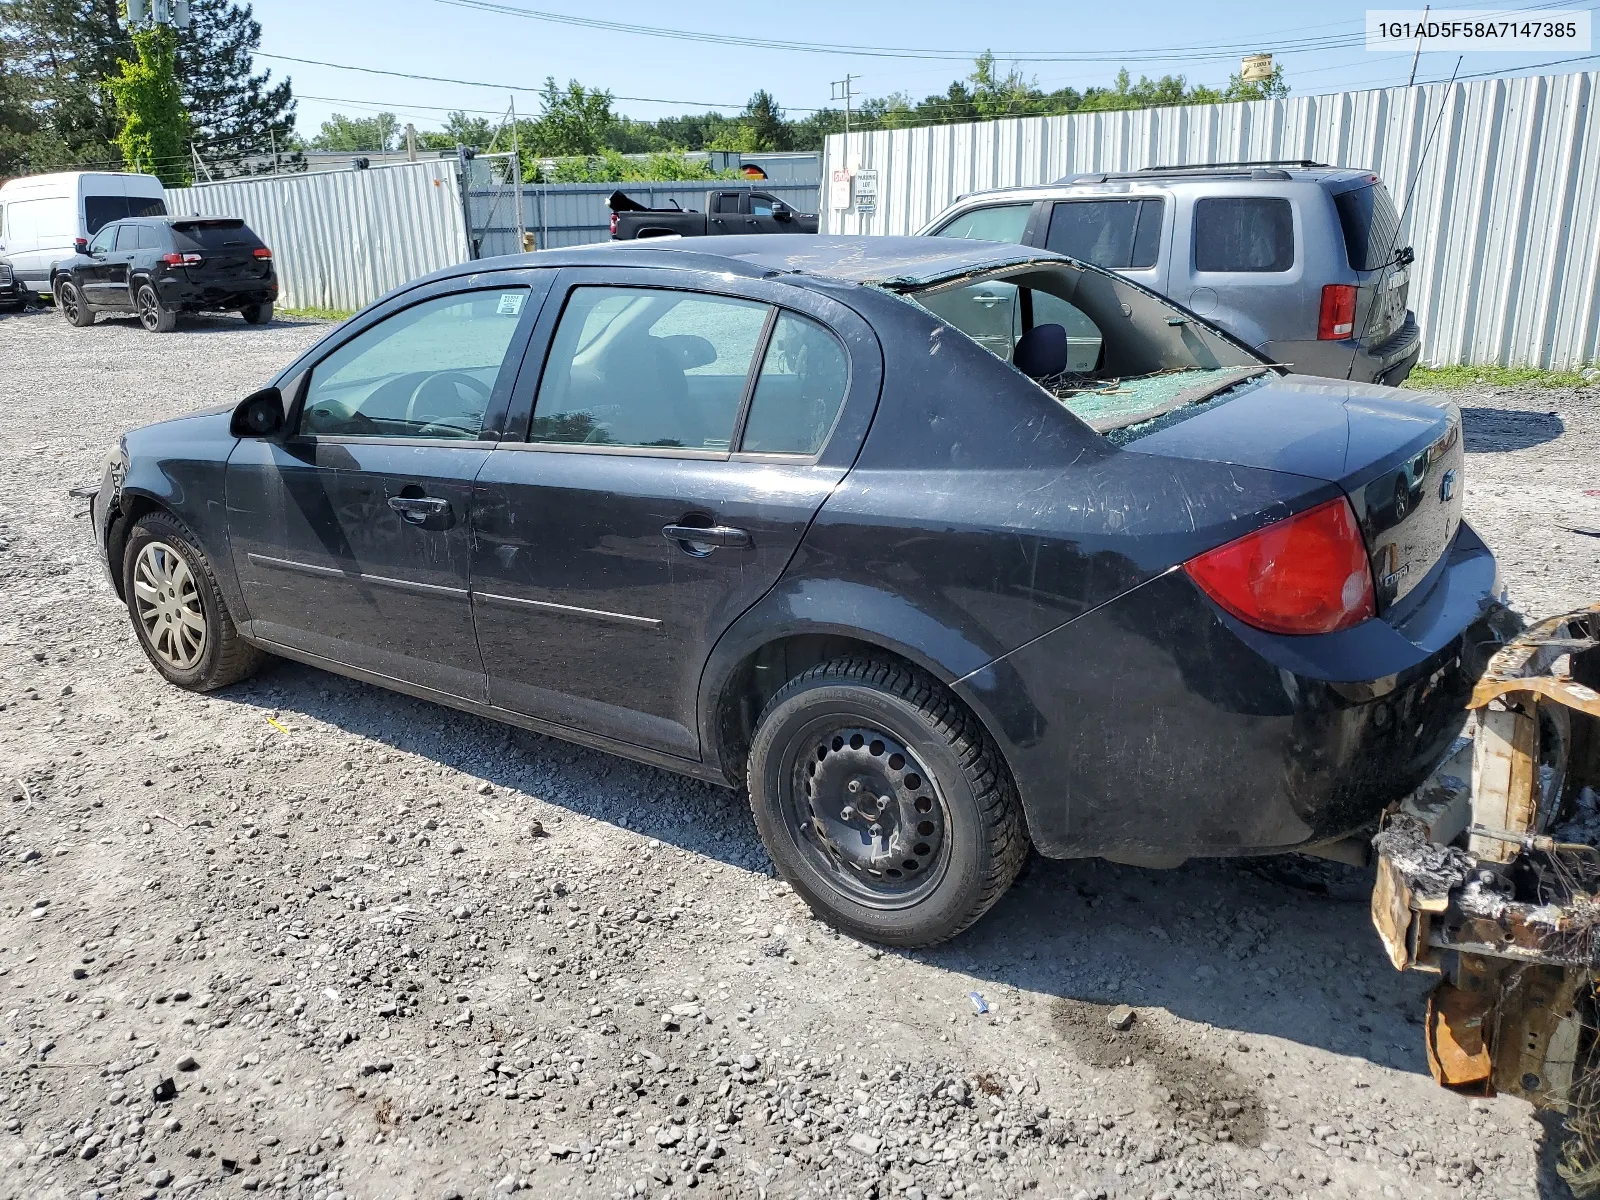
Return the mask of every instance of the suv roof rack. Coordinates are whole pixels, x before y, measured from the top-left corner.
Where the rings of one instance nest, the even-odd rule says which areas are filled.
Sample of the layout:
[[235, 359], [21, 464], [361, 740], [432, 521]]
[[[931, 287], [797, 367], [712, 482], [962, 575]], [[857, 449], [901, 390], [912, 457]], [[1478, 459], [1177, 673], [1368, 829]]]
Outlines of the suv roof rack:
[[1307, 159], [1295, 159], [1293, 160], [1251, 160], [1231, 162], [1200, 164], [1182, 164], [1141, 168], [1134, 174], [1192, 172], [1263, 167], [1292, 167], [1308, 169], [1315, 168], [1329, 169], [1331, 165]]
[[1289, 179], [1285, 168], [1339, 170], [1355, 168], [1338, 168], [1312, 160], [1301, 159], [1297, 160], [1263, 160], [1145, 167], [1129, 171], [1071, 173], [1052, 182], [1057, 185], [1104, 183], [1113, 180], [1130, 180], [1147, 179], [1159, 176], [1200, 176], [1228, 173], [1242, 175], [1248, 173], [1257, 178], [1270, 179]]

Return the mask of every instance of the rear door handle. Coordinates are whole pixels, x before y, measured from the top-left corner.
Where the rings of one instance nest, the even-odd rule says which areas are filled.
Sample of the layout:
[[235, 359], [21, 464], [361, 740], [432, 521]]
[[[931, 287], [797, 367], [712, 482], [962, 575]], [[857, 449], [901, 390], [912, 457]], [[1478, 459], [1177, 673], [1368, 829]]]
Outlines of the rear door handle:
[[750, 533], [743, 529], [725, 526], [704, 527], [670, 524], [663, 527], [662, 536], [671, 542], [688, 542], [711, 546], [749, 548], [753, 543]]
[[434, 517], [450, 513], [451, 505], [447, 499], [432, 497], [410, 497], [398, 496], [388, 498], [387, 503], [390, 508], [400, 514], [403, 519], [414, 524], [421, 524]]

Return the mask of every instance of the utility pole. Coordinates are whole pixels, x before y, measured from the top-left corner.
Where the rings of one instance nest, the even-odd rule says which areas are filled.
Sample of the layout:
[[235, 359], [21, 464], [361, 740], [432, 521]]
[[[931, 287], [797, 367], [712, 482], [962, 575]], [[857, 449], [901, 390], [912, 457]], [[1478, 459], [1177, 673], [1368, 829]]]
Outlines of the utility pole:
[[512, 156], [512, 178], [515, 200], [517, 244], [518, 252], [527, 252], [527, 234], [525, 225], [523, 183], [520, 159], [520, 145], [515, 108], [515, 97], [512, 93], [509, 98], [509, 111], [513, 145]]
[[844, 166], [847, 172], [850, 168], [849, 141], [852, 89], [852, 83], [855, 76], [848, 74], [843, 81], [833, 81], [831, 100], [843, 100], [845, 116], [844, 131]]
[[416, 131], [413, 123], [408, 122], [405, 127], [405, 144], [408, 161], [413, 163], [418, 161], [417, 156]]
[[[1419, 30], [1416, 49], [1414, 55], [1407, 86], [1409, 87], [1414, 85], [1422, 41], [1422, 31]], [[1426, 22], [1428, 14], [1431, 8], [1431, 3], [1425, 6], [1422, 21]]]
[[269, 128], [269, 134], [271, 139], [272, 153], [273, 158], [272, 175], [275, 177], [278, 172], [279, 162], [278, 152], [276, 144], [275, 128]]

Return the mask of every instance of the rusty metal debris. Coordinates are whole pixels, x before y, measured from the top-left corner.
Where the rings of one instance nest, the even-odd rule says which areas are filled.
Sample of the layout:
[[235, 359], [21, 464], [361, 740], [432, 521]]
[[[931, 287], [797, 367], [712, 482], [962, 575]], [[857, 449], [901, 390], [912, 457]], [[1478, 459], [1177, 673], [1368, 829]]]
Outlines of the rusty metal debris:
[[1377, 878], [1372, 900], [1372, 918], [1395, 968], [1434, 972], [1442, 977], [1429, 1002], [1426, 1030], [1429, 1067], [1439, 1084], [1476, 1094], [1510, 1093], [1565, 1115], [1571, 1136], [1562, 1172], [1580, 1195], [1600, 1194], [1600, 848], [1600, 604], [1534, 624], [1493, 656], [1469, 703], [1472, 734], [1424, 785], [1390, 811], [1376, 840]]

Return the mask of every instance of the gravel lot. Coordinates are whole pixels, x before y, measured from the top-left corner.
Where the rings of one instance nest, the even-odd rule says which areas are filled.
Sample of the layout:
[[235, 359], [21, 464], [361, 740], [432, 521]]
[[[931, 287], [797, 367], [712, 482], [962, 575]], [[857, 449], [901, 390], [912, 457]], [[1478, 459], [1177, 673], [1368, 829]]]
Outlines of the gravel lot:
[[[0, 1195], [36, 1197], [276, 1194], [307, 1197], [681, 1196], [1400, 1197], [1560, 1196], [1543, 1127], [1518, 1100], [1472, 1101], [1438, 1090], [1426, 1074], [1419, 1023], [1428, 980], [1389, 969], [1361, 903], [1309, 895], [1234, 865], [1198, 861], [1171, 872], [1038, 860], [994, 913], [954, 944], [926, 953], [886, 954], [830, 933], [772, 876], [741, 796], [285, 663], [210, 698], [176, 691], [146, 667], [65, 488], [91, 479], [121, 429], [243, 395], [327, 328], [315, 322], [191, 322], [163, 337], [114, 319], [77, 331], [52, 313], [0, 317], [0, 361], [9, 414], [0, 431], [0, 1077]], [[1600, 597], [1600, 542], [1561, 526], [1599, 527], [1600, 388], [1459, 393], [1468, 418], [1468, 513], [1499, 552], [1516, 602], [1534, 615]], [[1107, 1025], [1110, 1006], [1134, 1008], [1126, 1033]]]

